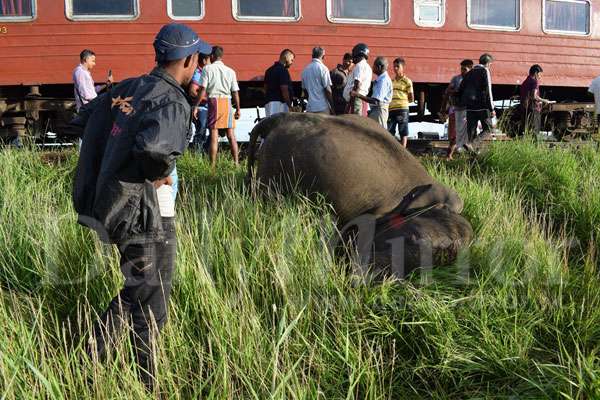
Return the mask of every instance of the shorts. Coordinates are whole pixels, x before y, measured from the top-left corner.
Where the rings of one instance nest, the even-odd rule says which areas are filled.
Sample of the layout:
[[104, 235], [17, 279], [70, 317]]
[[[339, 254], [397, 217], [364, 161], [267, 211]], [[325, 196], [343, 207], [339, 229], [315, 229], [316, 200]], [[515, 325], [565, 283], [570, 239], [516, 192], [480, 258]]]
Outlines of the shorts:
[[388, 129], [391, 134], [395, 136], [397, 127], [399, 136], [402, 138], [409, 136], [409, 122], [410, 114], [408, 109], [393, 109], [395, 110], [390, 110], [389, 114]]
[[208, 129], [231, 129], [235, 128], [235, 121], [233, 108], [230, 98], [208, 98], [208, 121], [207, 125]]

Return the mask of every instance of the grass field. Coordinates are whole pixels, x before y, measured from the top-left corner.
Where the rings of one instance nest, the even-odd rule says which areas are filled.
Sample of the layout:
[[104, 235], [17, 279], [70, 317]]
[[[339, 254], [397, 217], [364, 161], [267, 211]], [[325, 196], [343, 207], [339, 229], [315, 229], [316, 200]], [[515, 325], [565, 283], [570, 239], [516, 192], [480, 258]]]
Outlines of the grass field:
[[[179, 164], [179, 175], [183, 178], [178, 206], [178, 257], [176, 282], [170, 306], [170, 319], [161, 338], [159, 349], [160, 392], [173, 399], [392, 399], [537, 398], [600, 399], [600, 283], [596, 256], [600, 248], [600, 155], [592, 150], [549, 150], [529, 142], [498, 143], [477, 160], [463, 159], [450, 163], [435, 159], [423, 160], [433, 176], [457, 189], [465, 201], [465, 213], [476, 231], [476, 241], [456, 265], [435, 270], [433, 274], [374, 286], [361, 285], [330, 257], [326, 243], [334, 224], [324, 209], [298, 197], [269, 203], [253, 199], [243, 189], [243, 171], [223, 160], [217, 176], [210, 175], [207, 161], [187, 154]], [[92, 233], [77, 225], [70, 201], [70, 184], [76, 156], [68, 153], [57, 161], [29, 151], [1, 151], [0, 164], [0, 399], [110, 399], [151, 398], [137, 380], [130, 344], [124, 339], [106, 364], [95, 364], [83, 355], [82, 344], [96, 312], [102, 311], [121, 285], [115, 250], [101, 246]]]

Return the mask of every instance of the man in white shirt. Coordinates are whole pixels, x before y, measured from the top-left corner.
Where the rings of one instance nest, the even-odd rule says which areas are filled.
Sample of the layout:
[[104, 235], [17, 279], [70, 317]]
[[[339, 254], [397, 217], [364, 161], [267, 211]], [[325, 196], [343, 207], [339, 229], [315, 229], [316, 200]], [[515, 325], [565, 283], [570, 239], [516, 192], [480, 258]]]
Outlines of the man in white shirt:
[[388, 126], [389, 108], [393, 95], [393, 84], [387, 71], [389, 63], [385, 57], [377, 57], [373, 64], [373, 69], [378, 78], [373, 83], [373, 92], [371, 97], [364, 96], [358, 92], [354, 91], [351, 92], [351, 96], [359, 98], [371, 105], [371, 111], [368, 116], [387, 130]]
[[368, 115], [369, 107], [368, 103], [358, 97], [352, 97], [350, 93], [354, 91], [363, 96], [367, 96], [370, 88], [373, 72], [367, 61], [369, 56], [369, 49], [367, 45], [363, 43], [359, 43], [352, 49], [352, 55], [355, 66], [347, 82], [344, 92], [344, 99], [349, 102], [349, 106], [348, 113], [366, 116]]
[[80, 53], [80, 64], [74, 69], [73, 74], [74, 92], [77, 112], [81, 107], [96, 98], [99, 92], [100, 92], [113, 83], [113, 79], [112, 72], [109, 73], [106, 83], [102, 85], [95, 86], [91, 73], [96, 64], [96, 58], [95, 54], [92, 50], [86, 49]]
[[312, 52], [312, 62], [302, 71], [302, 85], [303, 89], [308, 95], [308, 99], [307, 112], [316, 113], [332, 114], [333, 106], [332, 88], [331, 90], [332, 83], [330, 74], [323, 62], [325, 55], [324, 49], [320, 47], [315, 47]]
[[[230, 144], [232, 156], [236, 166], [239, 162], [239, 154], [237, 142], [235, 134], [235, 120], [240, 119], [241, 111], [239, 92], [239, 87], [235, 71], [227, 66], [221, 61], [224, 53], [223, 48], [219, 46], [214, 46], [211, 56], [212, 64], [204, 66], [200, 81], [200, 90], [199, 97], [201, 98], [206, 94], [208, 101], [208, 128], [210, 131], [210, 158], [213, 171], [215, 170], [218, 147], [219, 130], [226, 130], [228, 140]], [[236, 109], [233, 114], [232, 98]]]
[[597, 76], [591, 83], [589, 87], [588, 92], [592, 94], [594, 96], [595, 104], [595, 110], [598, 123], [598, 130], [600, 134], [600, 76]]

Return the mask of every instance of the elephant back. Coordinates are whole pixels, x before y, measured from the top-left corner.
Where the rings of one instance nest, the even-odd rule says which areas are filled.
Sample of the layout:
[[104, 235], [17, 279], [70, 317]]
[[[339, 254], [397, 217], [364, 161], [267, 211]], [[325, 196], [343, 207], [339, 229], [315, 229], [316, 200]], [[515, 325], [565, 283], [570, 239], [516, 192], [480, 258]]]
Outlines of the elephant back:
[[372, 120], [362, 117], [350, 115], [337, 117], [314, 114], [291, 114], [279, 114], [272, 120], [264, 122], [269, 131], [261, 134], [265, 139], [259, 154], [257, 176], [261, 183], [271, 187], [276, 186], [282, 191], [299, 190], [309, 195], [322, 193], [332, 205], [341, 222], [344, 223], [360, 215], [367, 213], [381, 216], [393, 210], [414, 187], [433, 183], [434, 181], [417, 159], [401, 146], [395, 138]]

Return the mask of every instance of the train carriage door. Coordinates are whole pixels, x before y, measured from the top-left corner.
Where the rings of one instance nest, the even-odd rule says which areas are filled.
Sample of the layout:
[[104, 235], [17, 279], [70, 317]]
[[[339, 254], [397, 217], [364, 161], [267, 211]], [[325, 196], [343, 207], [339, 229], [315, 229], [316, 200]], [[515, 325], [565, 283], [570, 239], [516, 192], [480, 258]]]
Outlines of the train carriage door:
[[548, 33], [578, 35], [589, 35], [591, 32], [591, 4], [589, 0], [544, 0], [543, 19], [543, 24], [544, 32]]
[[0, 0], [0, 20], [5, 21], [28, 21], [34, 19], [35, 15], [35, 0]]
[[297, 21], [301, 18], [300, 5], [300, 0], [232, 0], [232, 7], [233, 15], [236, 20], [265, 21]]
[[467, 0], [467, 19], [469, 28], [477, 29], [504, 30], [512, 31], [516, 31], [520, 30], [521, 24], [521, 0]]
[[414, 16], [415, 22], [418, 26], [429, 27], [440, 27], [444, 25], [445, 21], [445, 0], [414, 0]]
[[139, 0], [112, 0], [108, 1], [88, 0], [66, 0], [66, 13], [68, 18], [72, 20], [130, 20], [139, 17]]
[[168, 14], [171, 19], [178, 20], [201, 20], [204, 16], [204, 0], [167, 0], [167, 8]]
[[390, 4], [391, 0], [327, 0], [327, 12], [329, 21], [337, 23], [388, 24], [390, 19]]

